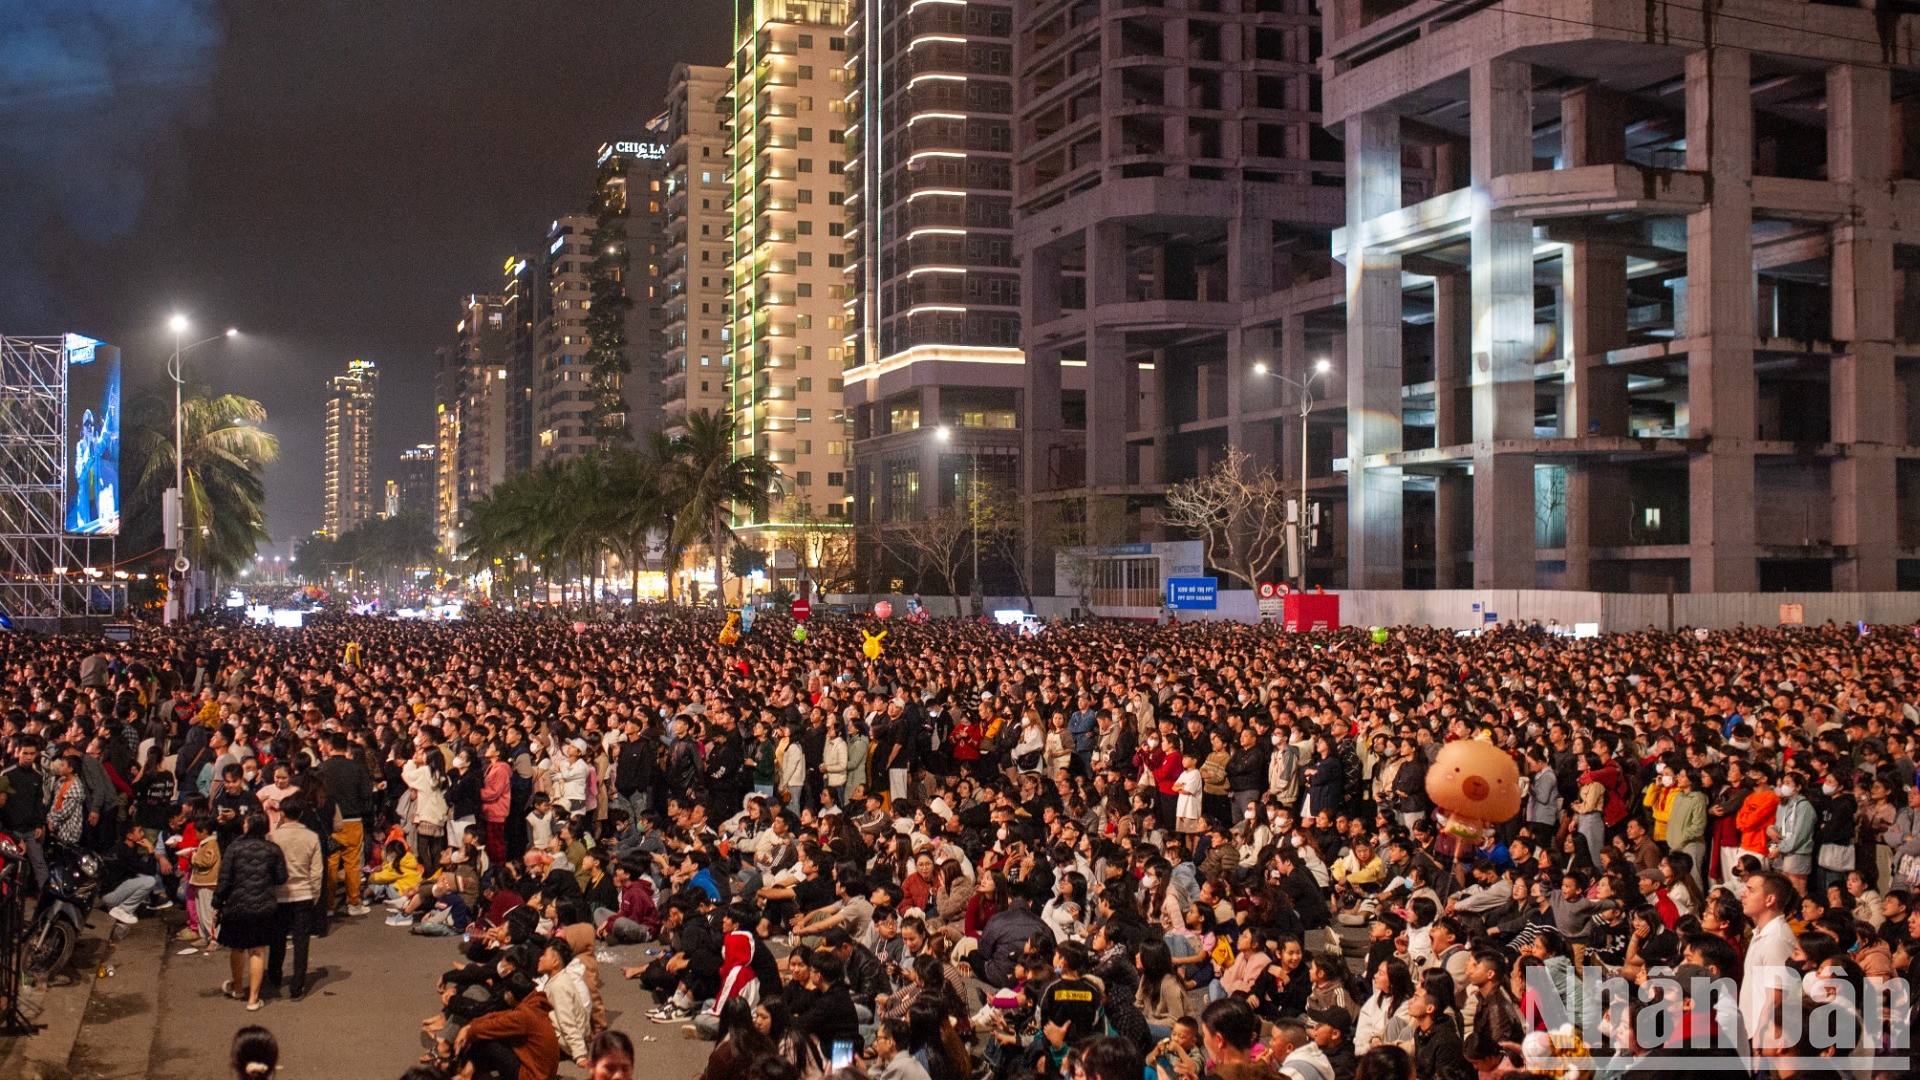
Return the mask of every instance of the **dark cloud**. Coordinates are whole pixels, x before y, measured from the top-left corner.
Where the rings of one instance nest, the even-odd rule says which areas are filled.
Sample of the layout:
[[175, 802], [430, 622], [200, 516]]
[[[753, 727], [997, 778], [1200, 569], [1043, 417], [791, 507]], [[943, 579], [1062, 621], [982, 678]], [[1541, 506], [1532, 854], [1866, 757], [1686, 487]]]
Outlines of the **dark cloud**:
[[[320, 523], [320, 402], [324, 378], [356, 356], [382, 367], [381, 466], [431, 433], [433, 350], [450, 336], [460, 293], [493, 287], [504, 256], [536, 245], [551, 218], [585, 205], [599, 142], [633, 136], [657, 110], [674, 62], [723, 63], [731, 27], [726, 5], [645, 0], [401, 0], [390, 3], [244, 0], [0, 0], [0, 327], [13, 334], [79, 329], [125, 347], [132, 380], [157, 376], [169, 339], [161, 327], [169, 310], [186, 310], [208, 334], [236, 324], [246, 336], [193, 353], [194, 376], [262, 399], [286, 456], [270, 475], [270, 526], [278, 539], [302, 535]], [[7, 24], [15, 7], [32, 14], [37, 44], [22, 44]], [[29, 155], [28, 184], [14, 175], [33, 139], [60, 152]]]

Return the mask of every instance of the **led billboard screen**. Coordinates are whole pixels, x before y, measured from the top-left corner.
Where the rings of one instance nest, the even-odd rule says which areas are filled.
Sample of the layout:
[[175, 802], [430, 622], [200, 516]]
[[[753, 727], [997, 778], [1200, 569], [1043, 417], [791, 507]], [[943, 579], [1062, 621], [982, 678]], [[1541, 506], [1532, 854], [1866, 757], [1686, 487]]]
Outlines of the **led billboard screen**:
[[118, 349], [82, 336], [70, 334], [66, 336], [67, 386], [67, 459], [68, 476], [65, 509], [65, 530], [71, 534], [114, 535], [119, 532], [122, 502], [120, 470], [121, 410], [121, 363]]

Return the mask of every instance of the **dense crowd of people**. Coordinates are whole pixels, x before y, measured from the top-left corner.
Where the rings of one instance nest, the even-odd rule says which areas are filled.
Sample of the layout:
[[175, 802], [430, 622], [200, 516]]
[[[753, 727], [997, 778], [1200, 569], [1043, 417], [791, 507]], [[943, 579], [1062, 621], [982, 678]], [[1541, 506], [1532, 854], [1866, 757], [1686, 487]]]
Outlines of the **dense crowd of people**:
[[[439, 625], [336, 616], [290, 632], [211, 623], [114, 646], [74, 639], [0, 635], [8, 767], [0, 776], [0, 828], [25, 841], [36, 878], [59, 849], [91, 848], [104, 864], [104, 906], [122, 923], [179, 903], [181, 947], [228, 953], [227, 993], [255, 1011], [278, 992], [306, 994], [310, 938], [379, 908], [394, 931], [450, 938], [418, 1075], [547, 1079], [569, 1062], [599, 1077], [632, 1070], [633, 1042], [610, 1025], [602, 989], [611, 979], [638, 979], [657, 1003], [646, 1019], [715, 1042], [702, 1080], [1069, 1078], [1073, 1080], [1469, 1080], [1517, 1070], [1562, 1077], [1652, 1075], [1716, 1054], [1725, 1070], [1905, 1075], [1920, 866], [1920, 633], [1901, 627], [1628, 634], [1576, 641], [1517, 626], [1470, 637], [1434, 630], [1298, 635], [1221, 624], [1053, 626], [1034, 636], [949, 619], [893, 628], [877, 658], [850, 620], [815, 620], [804, 638], [775, 615], [724, 645], [719, 619], [661, 608], [619, 620], [493, 616]], [[1477, 835], [1435, 811], [1427, 781], [1436, 753], [1455, 740], [1482, 740], [1512, 756], [1523, 788], [1519, 814]], [[1856, 1036], [1835, 1041], [1798, 1018], [1820, 1005], [1843, 1014]], [[604, 950], [642, 942], [658, 956], [617, 970]], [[1603, 1001], [1596, 975], [1626, 989]]]

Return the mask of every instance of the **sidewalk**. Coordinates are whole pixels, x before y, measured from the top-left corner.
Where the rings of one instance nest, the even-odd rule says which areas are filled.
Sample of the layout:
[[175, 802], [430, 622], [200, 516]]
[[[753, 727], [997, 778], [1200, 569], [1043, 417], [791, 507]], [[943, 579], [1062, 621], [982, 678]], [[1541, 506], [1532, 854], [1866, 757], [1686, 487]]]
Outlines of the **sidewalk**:
[[26, 988], [22, 1008], [29, 1019], [46, 1027], [32, 1036], [0, 1038], [0, 1076], [12, 1080], [67, 1080], [80, 1074], [73, 1071], [74, 1048], [81, 1035], [103, 960], [116, 964], [120, 948], [114, 941], [119, 924], [102, 913], [97, 915], [77, 945], [73, 962], [48, 988]]

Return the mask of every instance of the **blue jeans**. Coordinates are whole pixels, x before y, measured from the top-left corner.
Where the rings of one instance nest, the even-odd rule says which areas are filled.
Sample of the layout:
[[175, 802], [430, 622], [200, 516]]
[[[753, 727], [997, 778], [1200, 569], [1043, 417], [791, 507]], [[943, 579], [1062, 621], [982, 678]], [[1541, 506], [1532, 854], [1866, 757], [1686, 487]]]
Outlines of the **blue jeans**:
[[159, 882], [156, 877], [148, 875], [140, 875], [129, 879], [106, 894], [101, 901], [103, 906], [109, 909], [119, 909], [131, 914], [144, 902]]

